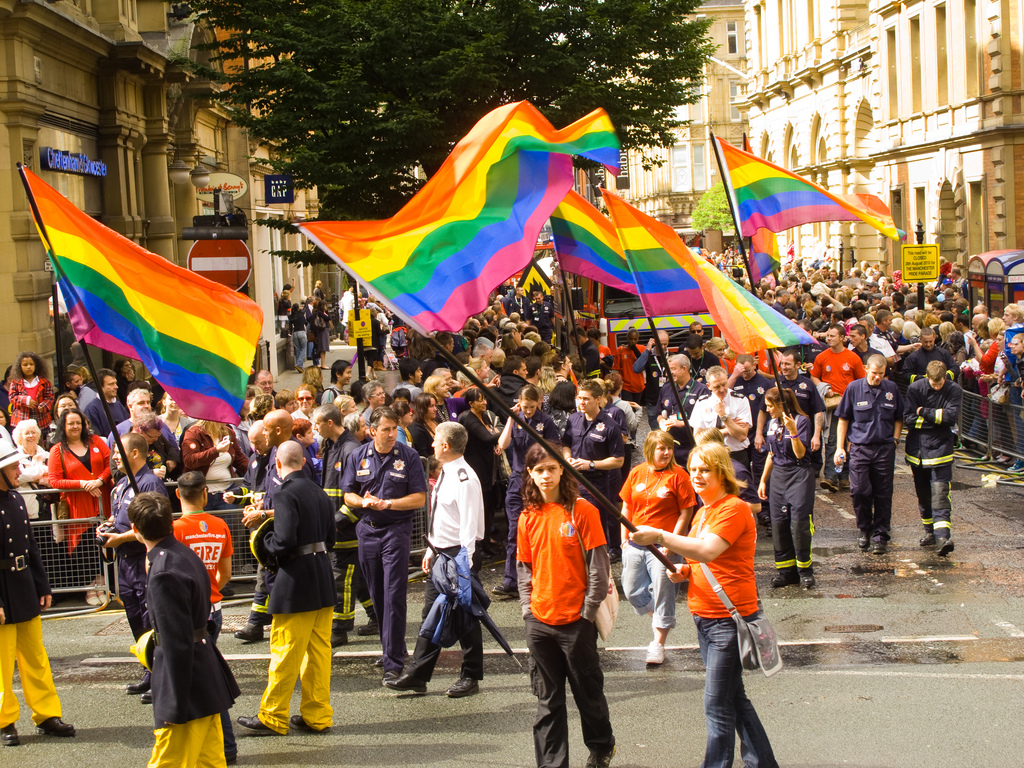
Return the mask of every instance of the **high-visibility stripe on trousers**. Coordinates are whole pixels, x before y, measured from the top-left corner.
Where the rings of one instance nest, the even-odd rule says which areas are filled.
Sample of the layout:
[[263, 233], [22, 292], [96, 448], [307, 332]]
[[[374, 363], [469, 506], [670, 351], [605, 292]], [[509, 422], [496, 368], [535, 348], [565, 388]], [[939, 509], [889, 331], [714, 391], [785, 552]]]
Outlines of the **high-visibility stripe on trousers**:
[[911, 467], [921, 520], [926, 532], [936, 532], [940, 536], [948, 536], [951, 522], [951, 508], [950, 485], [952, 477], [952, 464], [930, 466], [911, 464]]

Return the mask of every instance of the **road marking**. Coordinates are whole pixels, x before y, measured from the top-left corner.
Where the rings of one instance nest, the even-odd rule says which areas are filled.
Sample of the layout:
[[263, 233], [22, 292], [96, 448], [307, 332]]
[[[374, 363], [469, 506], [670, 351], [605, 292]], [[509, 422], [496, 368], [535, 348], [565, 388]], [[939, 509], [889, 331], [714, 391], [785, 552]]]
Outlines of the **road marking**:
[[1024, 633], [1013, 624], [999, 618], [991, 620], [993, 624], [1007, 632], [1012, 637], [1019, 638], [1024, 637]]
[[839, 513], [844, 518], [852, 520], [856, 519], [854, 515], [847, 512], [830, 499], [826, 494], [816, 493], [815, 497], [820, 500], [829, 505]]

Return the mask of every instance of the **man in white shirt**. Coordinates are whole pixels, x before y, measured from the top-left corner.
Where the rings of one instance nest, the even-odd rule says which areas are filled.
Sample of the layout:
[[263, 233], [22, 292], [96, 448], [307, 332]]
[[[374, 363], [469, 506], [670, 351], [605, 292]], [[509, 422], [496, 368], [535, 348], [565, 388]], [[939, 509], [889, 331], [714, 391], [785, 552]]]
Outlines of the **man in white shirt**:
[[[442, 465], [441, 473], [431, 494], [428, 538], [437, 551], [461, 560], [466, 564], [472, 563], [476, 545], [485, 535], [483, 496], [479, 479], [463, 456], [468, 440], [468, 433], [462, 425], [455, 422], [446, 422], [437, 426], [433, 444], [435, 456]], [[463, 656], [460, 679], [445, 692], [451, 699], [477, 694], [483, 674], [483, 655], [481, 626], [479, 620], [473, 619], [471, 628], [460, 640]], [[425, 693], [442, 647], [419, 635], [412, 660], [402, 675], [395, 680], [384, 680], [385, 687], [403, 693]], [[426, 574], [423, 615], [425, 620], [439, 593], [429, 575], [434, 554], [428, 549], [421, 565]]]
[[747, 399], [732, 392], [728, 384], [728, 374], [725, 369], [719, 366], [714, 366], [706, 372], [706, 383], [711, 392], [700, 398], [694, 406], [690, 419], [690, 425], [695, 430], [706, 428], [717, 428], [722, 431], [726, 446], [732, 454], [741, 454], [736, 457], [745, 465], [749, 467], [749, 458], [746, 453], [749, 442], [747, 435], [752, 424], [750, 408]]

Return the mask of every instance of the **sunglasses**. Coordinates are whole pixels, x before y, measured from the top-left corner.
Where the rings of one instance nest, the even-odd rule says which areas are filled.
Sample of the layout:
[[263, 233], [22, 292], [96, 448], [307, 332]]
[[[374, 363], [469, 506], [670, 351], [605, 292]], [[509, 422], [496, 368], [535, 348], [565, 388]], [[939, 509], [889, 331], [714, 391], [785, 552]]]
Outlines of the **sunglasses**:
[[298, 397], [297, 400], [300, 401], [312, 401], [313, 399], [312, 397], [308, 396], [304, 396], [302, 397]]

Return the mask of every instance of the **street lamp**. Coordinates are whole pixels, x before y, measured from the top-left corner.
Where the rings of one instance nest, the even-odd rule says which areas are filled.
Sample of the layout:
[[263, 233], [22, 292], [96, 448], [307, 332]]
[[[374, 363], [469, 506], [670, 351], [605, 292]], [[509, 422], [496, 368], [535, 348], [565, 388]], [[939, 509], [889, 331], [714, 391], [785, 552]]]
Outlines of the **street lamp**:
[[198, 162], [197, 164], [190, 174], [190, 180], [194, 187], [201, 188], [207, 186], [210, 180], [210, 172], [205, 166]]
[[184, 184], [190, 180], [190, 174], [191, 170], [187, 164], [180, 159], [176, 159], [168, 168], [168, 177], [172, 184], [177, 185]]

